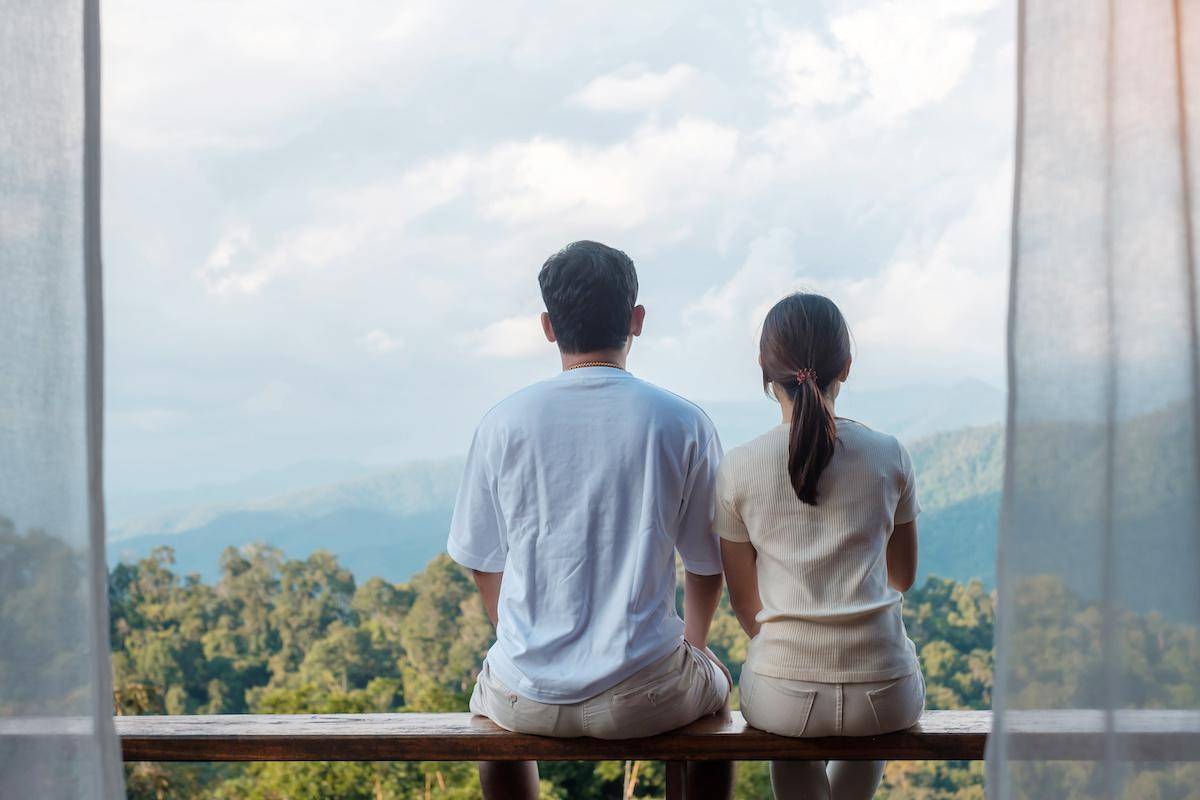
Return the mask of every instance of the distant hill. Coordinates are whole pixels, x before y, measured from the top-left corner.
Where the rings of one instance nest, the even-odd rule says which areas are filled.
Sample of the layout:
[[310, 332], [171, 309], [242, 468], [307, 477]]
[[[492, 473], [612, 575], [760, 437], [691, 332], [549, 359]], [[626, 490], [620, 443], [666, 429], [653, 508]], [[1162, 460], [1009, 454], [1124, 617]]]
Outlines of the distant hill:
[[847, 384], [838, 401], [838, 413], [895, 435], [907, 443], [935, 434], [967, 428], [1002, 424], [1006, 410], [1006, 395], [1004, 391], [984, 382], [973, 379], [966, 379], [948, 386], [922, 385], [886, 392], [856, 392], [852, 383]]
[[[395, 581], [406, 581], [443, 548], [463, 462], [456, 460], [420, 462], [358, 478], [247, 502], [220, 504], [155, 515], [112, 531], [109, 543], [110, 562], [141, 558], [158, 545], [169, 544], [175, 549], [177, 572], [198, 573], [210, 580], [217, 575], [219, 554], [224, 548], [262, 541], [281, 547], [290, 557], [303, 557], [317, 548], [330, 550], [361, 579], [376, 575]], [[920, 486], [924, 512], [921, 518], [921, 577], [931, 574], [962, 580], [980, 576], [989, 587], [993, 583], [997, 516], [1003, 460], [1001, 428], [995, 425], [939, 434], [916, 441], [911, 448]]]
[[990, 588], [994, 583], [999, 510], [1004, 468], [1004, 435], [1000, 424], [938, 434], [918, 440], [909, 446], [918, 478], [919, 496], [923, 510], [919, 520], [920, 547], [918, 581], [932, 574], [964, 582], [977, 576]]
[[168, 544], [175, 549], [177, 570], [184, 574], [196, 572], [210, 580], [217, 575], [219, 554], [224, 548], [262, 541], [281, 547], [287, 554], [302, 557], [317, 549], [330, 550], [359, 577], [380, 576], [396, 581], [407, 580], [443, 548], [462, 466], [460, 459], [418, 462], [358, 478], [244, 502], [226, 503], [154, 514], [110, 530], [108, 546], [109, 563], [145, 557], [155, 546]]
[[383, 468], [341, 461], [308, 461], [277, 469], [260, 471], [221, 482], [198, 482], [176, 489], [146, 491], [111, 485], [106, 495], [107, 516], [117, 533], [141, 526], [145, 532], [161, 527], [162, 521], [177, 517], [182, 510], [250, 502], [263, 498], [295, 493], [299, 491], [345, 481], [379, 472]]
[[[1003, 423], [1005, 409], [1005, 392], [989, 384], [973, 379], [967, 379], [947, 386], [917, 385], [882, 392], [860, 391], [852, 381], [845, 385], [837, 401], [837, 413], [898, 437], [907, 444], [937, 433]], [[729, 447], [746, 442], [781, 421], [779, 406], [765, 395], [761, 400], [749, 401], [701, 403], [717, 426], [724, 444]]]

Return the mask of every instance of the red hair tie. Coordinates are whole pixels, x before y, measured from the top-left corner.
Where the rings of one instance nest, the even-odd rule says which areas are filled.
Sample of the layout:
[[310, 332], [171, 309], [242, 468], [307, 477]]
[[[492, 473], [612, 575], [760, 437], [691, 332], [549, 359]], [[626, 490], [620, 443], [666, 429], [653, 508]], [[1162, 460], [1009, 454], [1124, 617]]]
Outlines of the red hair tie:
[[811, 368], [807, 367], [799, 370], [796, 374], [796, 380], [802, 384], [810, 380], [815, 381], [817, 377], [816, 371]]

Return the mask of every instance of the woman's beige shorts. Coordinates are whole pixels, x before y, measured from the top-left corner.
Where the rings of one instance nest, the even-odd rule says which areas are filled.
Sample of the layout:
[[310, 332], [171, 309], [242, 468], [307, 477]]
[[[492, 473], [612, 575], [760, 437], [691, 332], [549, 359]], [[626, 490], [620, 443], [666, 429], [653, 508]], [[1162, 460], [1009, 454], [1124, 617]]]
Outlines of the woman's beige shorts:
[[870, 736], [906, 729], [918, 722], [924, 706], [925, 686], [920, 671], [903, 677], [881, 682], [834, 684], [781, 679], [757, 674], [747, 665], [742, 671], [740, 680], [741, 710], [748, 724], [765, 731], [791, 737]]
[[682, 726], [724, 707], [730, 691], [728, 679], [705, 653], [683, 641], [676, 651], [595, 697], [573, 704], [548, 704], [526, 698], [500, 683], [491, 672], [485, 659], [470, 701], [470, 711], [489, 718], [501, 727], [514, 732], [557, 737], [587, 736], [604, 739], [635, 738], [659, 734]]

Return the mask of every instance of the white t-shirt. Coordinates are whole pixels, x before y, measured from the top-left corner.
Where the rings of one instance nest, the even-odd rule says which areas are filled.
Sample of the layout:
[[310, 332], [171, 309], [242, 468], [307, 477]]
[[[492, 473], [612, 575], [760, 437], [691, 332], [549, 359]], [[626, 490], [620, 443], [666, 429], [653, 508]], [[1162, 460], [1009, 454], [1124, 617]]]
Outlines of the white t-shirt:
[[787, 470], [790, 426], [785, 424], [728, 453], [719, 470], [715, 528], [724, 539], [751, 543], [757, 552], [756, 569], [763, 609], [759, 614], [760, 632], [750, 643], [747, 662], [756, 673], [786, 679], [832, 683], [870, 682], [902, 677], [920, 669], [914, 646], [907, 636], [901, 613], [902, 595], [887, 584], [886, 548], [895, 525], [913, 521], [920, 512], [911, 457], [897, 439], [847, 419], [837, 418], [837, 443], [831, 460], [819, 478], [817, 506], [805, 504], [796, 497]]
[[675, 551], [689, 572], [706, 575], [721, 573], [719, 541], [712, 527], [715, 477], [722, 450], [711, 420], [692, 403], [612, 367], [588, 367], [568, 371], [519, 391], [494, 407], [479, 425], [471, 447], [450, 530], [447, 552], [460, 564], [479, 571], [503, 572], [496, 643], [487, 655], [489, 667], [502, 684], [539, 702], [566, 704], [589, 699], [674, 651], [682, 640], [683, 624], [675, 610]]

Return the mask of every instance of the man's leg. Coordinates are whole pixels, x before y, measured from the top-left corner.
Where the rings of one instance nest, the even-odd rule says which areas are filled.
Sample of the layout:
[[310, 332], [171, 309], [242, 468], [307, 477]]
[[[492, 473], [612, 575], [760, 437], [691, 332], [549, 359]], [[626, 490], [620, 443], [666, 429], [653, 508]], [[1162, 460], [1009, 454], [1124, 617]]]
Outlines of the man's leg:
[[539, 775], [536, 761], [485, 761], [478, 764], [481, 788], [484, 800], [537, 800], [539, 785]]
[[732, 796], [734, 781], [734, 766], [732, 762], [722, 761], [692, 761], [687, 763], [686, 798], [690, 800], [729, 800]]
[[[733, 761], [693, 761], [687, 763], [686, 798], [700, 800], [729, 800], [732, 796], [735, 772]], [[718, 681], [724, 681], [728, 688], [724, 705], [718, 713], [728, 714], [728, 691], [732, 690], [733, 680], [729, 671], [712, 650], [706, 647], [702, 652], [718, 668], [723, 678], [717, 678]]]

